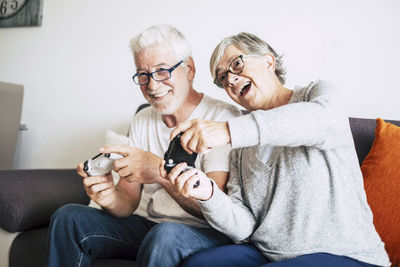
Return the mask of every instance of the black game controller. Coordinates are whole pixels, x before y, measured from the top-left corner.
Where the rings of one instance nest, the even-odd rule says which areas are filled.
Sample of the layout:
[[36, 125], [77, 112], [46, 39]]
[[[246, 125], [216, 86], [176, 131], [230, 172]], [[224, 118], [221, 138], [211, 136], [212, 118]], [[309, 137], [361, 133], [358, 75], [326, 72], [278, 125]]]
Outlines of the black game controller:
[[[164, 157], [165, 162], [164, 167], [167, 173], [169, 173], [172, 169], [174, 167], [178, 164], [183, 162], [187, 162], [187, 166], [183, 172], [194, 168], [195, 166], [195, 161], [197, 157], [197, 153], [194, 153], [190, 154], [184, 150], [180, 142], [180, 138], [183, 133], [183, 131], [173, 138], [173, 139], [170, 143], [167, 151], [165, 152]], [[199, 180], [194, 184], [193, 188], [197, 188], [200, 184]]]

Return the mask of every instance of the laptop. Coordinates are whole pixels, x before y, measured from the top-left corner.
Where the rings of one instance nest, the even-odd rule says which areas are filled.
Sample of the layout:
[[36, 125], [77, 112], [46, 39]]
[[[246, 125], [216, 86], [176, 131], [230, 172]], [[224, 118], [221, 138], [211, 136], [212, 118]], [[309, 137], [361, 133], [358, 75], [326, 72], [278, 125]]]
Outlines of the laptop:
[[23, 85], [0, 82], [0, 170], [8, 170], [13, 169], [14, 160], [20, 125], [22, 109], [23, 97], [24, 88]]

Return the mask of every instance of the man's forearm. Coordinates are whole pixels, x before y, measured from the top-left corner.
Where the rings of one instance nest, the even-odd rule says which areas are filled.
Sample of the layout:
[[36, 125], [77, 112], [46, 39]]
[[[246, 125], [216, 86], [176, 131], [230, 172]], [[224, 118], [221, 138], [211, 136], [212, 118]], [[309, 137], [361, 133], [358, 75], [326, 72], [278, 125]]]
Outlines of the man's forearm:
[[[115, 195], [115, 199], [111, 205], [107, 207], [102, 207], [106, 210], [113, 215], [119, 217], [125, 217], [133, 214], [133, 213], [137, 208], [139, 204], [140, 200], [140, 189], [137, 190], [137, 192], [132, 192], [130, 193], [126, 191], [127, 190], [122, 187], [124, 186], [117, 186], [116, 189]], [[139, 189], [142, 186], [138, 183]]]
[[119, 194], [118, 194], [117, 198], [110, 206], [104, 207], [105, 206], [101, 207], [109, 213], [117, 217], [126, 217], [133, 214], [133, 213], [136, 208], [131, 205], [130, 204], [125, 198], [123, 195]]

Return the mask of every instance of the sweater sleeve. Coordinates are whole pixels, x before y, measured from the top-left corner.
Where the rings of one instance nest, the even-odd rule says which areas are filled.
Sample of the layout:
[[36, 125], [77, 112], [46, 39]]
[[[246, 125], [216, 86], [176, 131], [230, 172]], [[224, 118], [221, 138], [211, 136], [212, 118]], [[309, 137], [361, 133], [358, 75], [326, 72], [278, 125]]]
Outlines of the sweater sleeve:
[[[231, 145], [221, 146], [212, 148], [210, 152], [204, 154], [200, 154], [201, 159], [201, 168], [205, 173], [212, 172], [216, 171], [229, 172], [229, 154], [231, 150]], [[237, 107], [223, 103], [223, 108], [216, 109], [215, 121], [225, 121], [243, 115]]]
[[225, 234], [235, 241], [241, 241], [249, 237], [253, 233], [256, 226], [256, 220], [250, 209], [246, 206], [244, 201], [239, 178], [237, 166], [237, 150], [233, 150], [230, 155], [230, 177], [227, 186], [229, 196], [220, 190], [213, 181], [213, 189], [214, 191], [212, 197], [206, 201], [198, 201], [203, 214], [207, 221], [212, 227]]
[[313, 146], [320, 149], [328, 149], [343, 145], [343, 141], [341, 137], [348, 122], [342, 114], [337, 106], [338, 93], [329, 83], [320, 81], [313, 83], [308, 87], [294, 91], [290, 103], [270, 110], [256, 110], [247, 115], [232, 119], [228, 121], [232, 144], [232, 148], [245, 147], [259, 145], [287, 146], [291, 147], [302, 146]]

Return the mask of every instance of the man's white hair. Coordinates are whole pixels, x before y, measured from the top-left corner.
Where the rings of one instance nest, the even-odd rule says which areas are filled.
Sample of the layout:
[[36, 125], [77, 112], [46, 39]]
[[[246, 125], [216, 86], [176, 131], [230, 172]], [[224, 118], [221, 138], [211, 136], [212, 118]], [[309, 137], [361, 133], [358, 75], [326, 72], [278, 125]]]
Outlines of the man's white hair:
[[148, 28], [143, 31], [130, 40], [130, 47], [133, 55], [149, 47], [162, 44], [167, 46], [177, 56], [177, 60], [181, 60], [185, 61], [192, 56], [191, 49], [189, 43], [184, 35], [174, 27], [170, 25], [155, 25]]

